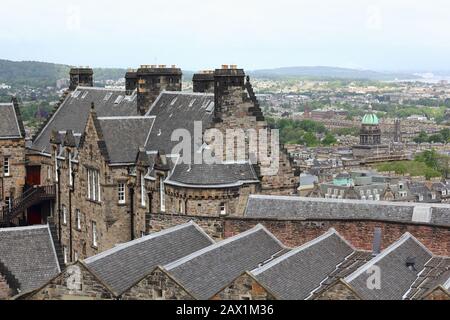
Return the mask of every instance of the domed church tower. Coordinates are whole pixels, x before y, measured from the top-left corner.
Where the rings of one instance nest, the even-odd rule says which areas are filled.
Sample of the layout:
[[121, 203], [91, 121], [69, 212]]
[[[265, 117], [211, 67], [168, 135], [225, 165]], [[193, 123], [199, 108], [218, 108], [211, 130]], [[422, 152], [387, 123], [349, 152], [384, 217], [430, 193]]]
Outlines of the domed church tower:
[[365, 114], [362, 120], [361, 128], [360, 133], [360, 145], [381, 145], [381, 131], [379, 125], [379, 120], [375, 113], [373, 113], [371, 105], [369, 108], [369, 113]]
[[389, 146], [381, 144], [381, 130], [379, 124], [379, 119], [373, 111], [371, 106], [369, 106], [369, 110], [364, 116], [362, 120], [360, 132], [360, 144], [352, 147], [353, 153], [354, 158], [367, 158], [381, 156], [389, 154]]

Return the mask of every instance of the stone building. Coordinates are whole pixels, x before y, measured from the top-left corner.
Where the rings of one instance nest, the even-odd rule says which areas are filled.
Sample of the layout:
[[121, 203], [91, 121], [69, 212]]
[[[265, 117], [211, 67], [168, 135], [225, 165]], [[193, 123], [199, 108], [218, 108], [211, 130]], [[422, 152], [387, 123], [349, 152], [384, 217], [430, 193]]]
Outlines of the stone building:
[[[20, 113], [19, 107], [16, 99], [12, 99], [12, 103], [4, 103], [0, 104], [0, 192], [0, 226], [8, 223], [6, 216], [13, 213], [11, 210], [15, 204], [15, 200], [21, 197], [27, 182], [25, 179], [26, 175], [25, 138], [25, 132]], [[31, 214], [28, 219], [33, 222], [35, 217]], [[13, 217], [16, 219], [25, 217]]]
[[382, 156], [389, 155], [390, 151], [388, 146], [381, 143], [381, 131], [378, 118], [375, 113], [374, 114], [370, 105], [369, 111], [363, 118], [361, 123], [360, 136], [360, 143], [352, 147], [353, 153], [354, 158], [364, 158], [377, 157]]
[[[41, 201], [36, 222], [45, 223], [50, 219], [55, 222], [67, 263], [90, 256], [146, 234], [151, 230], [149, 216], [154, 213], [223, 216], [242, 215], [249, 195], [257, 193], [290, 195], [295, 193], [298, 186], [298, 179], [291, 165], [292, 160], [282, 146], [269, 150], [269, 159], [251, 161], [250, 139], [247, 135], [244, 144], [232, 143], [230, 148], [223, 147], [224, 155], [228, 156], [228, 152], [245, 155], [244, 160], [233, 158], [215, 164], [197, 163], [195, 157], [213, 149], [203, 135], [206, 129], [213, 129], [226, 135], [229, 129], [241, 130], [245, 133], [251, 130], [268, 129], [250, 82], [241, 68], [224, 66], [209, 75], [209, 86], [214, 86], [214, 93], [194, 92], [181, 92], [181, 70], [174, 67], [156, 66], [143, 66], [136, 71], [126, 72], [126, 91], [92, 87], [92, 77], [84, 78], [85, 70], [73, 69], [71, 75], [73, 84], [82, 79], [84, 85], [66, 93], [52, 115], [37, 133], [27, 151], [27, 159], [37, 173], [36, 185], [53, 186], [53, 198], [46, 202]], [[272, 155], [280, 154], [278, 175], [270, 175], [265, 172]], [[185, 161], [185, 155], [190, 155], [192, 161]], [[266, 137], [270, 142], [270, 131]]]

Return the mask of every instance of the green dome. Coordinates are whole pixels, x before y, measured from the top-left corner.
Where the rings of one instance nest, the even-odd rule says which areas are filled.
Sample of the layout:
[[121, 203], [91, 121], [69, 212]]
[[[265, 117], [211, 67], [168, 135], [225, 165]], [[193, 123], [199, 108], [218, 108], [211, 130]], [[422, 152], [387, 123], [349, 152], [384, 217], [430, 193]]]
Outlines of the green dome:
[[367, 125], [377, 125], [379, 124], [379, 120], [377, 116], [373, 113], [369, 113], [365, 115], [362, 120], [362, 124]]

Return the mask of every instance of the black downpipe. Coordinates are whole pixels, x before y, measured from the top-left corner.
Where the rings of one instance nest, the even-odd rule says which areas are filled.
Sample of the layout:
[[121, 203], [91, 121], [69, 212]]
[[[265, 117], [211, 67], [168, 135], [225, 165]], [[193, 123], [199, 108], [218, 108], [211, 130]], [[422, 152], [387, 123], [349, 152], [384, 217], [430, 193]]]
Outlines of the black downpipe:
[[60, 179], [60, 170], [61, 169], [57, 168], [57, 174], [58, 182], [57, 180], [58, 196], [58, 220], [59, 238], [59, 242], [61, 246], [62, 244], [62, 234], [61, 215], [61, 198]]
[[135, 239], [134, 222], [134, 188], [132, 187], [131, 186], [129, 190], [130, 198], [130, 223], [131, 227], [130, 228], [131, 240], [133, 240]]

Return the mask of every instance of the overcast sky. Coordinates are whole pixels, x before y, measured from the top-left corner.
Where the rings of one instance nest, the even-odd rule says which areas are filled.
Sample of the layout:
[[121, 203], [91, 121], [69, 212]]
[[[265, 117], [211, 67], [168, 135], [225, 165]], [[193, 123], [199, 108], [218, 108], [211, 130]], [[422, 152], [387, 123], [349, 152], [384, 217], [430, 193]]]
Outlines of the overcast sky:
[[386, 70], [450, 70], [450, 3], [445, 0], [284, 0], [172, 0], [168, 1], [120, 0], [79, 0], [75, 1], [55, 0], [0, 0], [2, 15], [0, 22], [0, 58], [15, 60], [33, 60], [99, 67], [133, 67], [142, 64], [175, 64], [187, 70], [211, 68], [224, 64], [236, 64], [247, 69], [256, 69], [289, 66], [308, 66], [321, 65]]

